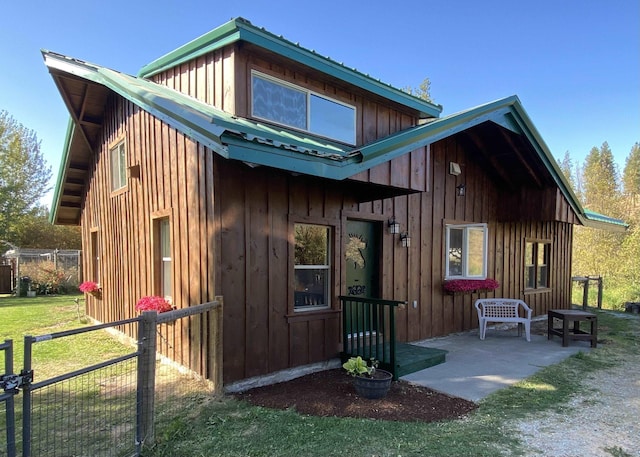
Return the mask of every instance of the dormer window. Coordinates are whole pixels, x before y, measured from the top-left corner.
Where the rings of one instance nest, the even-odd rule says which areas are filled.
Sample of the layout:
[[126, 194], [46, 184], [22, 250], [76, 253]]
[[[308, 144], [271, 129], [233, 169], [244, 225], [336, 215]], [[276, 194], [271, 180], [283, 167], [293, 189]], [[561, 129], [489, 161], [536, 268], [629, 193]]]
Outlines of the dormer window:
[[345, 143], [354, 145], [356, 136], [356, 108], [294, 85], [257, 72], [252, 72], [252, 116], [296, 129], [305, 131]]

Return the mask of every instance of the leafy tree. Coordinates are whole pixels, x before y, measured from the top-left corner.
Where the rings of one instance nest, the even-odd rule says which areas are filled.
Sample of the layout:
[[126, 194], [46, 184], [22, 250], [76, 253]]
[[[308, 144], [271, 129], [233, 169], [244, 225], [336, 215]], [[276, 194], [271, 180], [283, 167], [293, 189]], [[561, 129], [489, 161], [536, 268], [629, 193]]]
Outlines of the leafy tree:
[[431, 83], [429, 78], [425, 78], [420, 85], [416, 88], [409, 87], [405, 87], [403, 90], [411, 95], [429, 102], [433, 102], [430, 91], [431, 91]]
[[51, 169], [46, 163], [40, 150], [40, 143], [34, 131], [28, 129], [14, 120], [6, 111], [2, 110], [0, 114], [0, 238], [12, 242], [16, 239], [20, 219], [34, 208], [50, 188]]
[[76, 226], [68, 226], [54, 225], [49, 222], [49, 210], [45, 207], [36, 207], [27, 214], [20, 216], [19, 223], [15, 229], [15, 234], [14, 243], [23, 248], [60, 249], [81, 249], [81, 235], [80, 228]]

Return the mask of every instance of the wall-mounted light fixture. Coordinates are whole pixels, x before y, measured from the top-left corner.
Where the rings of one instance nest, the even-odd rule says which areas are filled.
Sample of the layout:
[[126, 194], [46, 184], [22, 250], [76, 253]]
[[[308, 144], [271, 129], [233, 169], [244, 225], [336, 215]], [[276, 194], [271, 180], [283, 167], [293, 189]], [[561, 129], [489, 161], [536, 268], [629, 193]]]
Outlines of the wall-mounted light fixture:
[[458, 196], [465, 196], [466, 191], [466, 187], [465, 184], [461, 184], [456, 187], [457, 195]]
[[392, 234], [396, 234], [400, 233], [400, 225], [397, 221], [396, 223], [395, 217], [393, 217], [388, 221], [389, 233]]
[[457, 176], [461, 174], [461, 168], [459, 164], [455, 162], [450, 162], [449, 173], [452, 175]]
[[400, 235], [400, 239], [403, 247], [407, 248], [410, 247], [411, 239], [408, 233], [409, 232], [404, 232]]

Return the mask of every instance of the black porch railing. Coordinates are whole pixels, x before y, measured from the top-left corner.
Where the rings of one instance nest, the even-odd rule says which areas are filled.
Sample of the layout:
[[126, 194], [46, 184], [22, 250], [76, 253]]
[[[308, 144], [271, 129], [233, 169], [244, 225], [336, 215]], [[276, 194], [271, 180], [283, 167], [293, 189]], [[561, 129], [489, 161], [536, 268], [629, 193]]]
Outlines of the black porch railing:
[[397, 306], [405, 304], [405, 301], [397, 301], [347, 296], [340, 296], [342, 308], [343, 327], [343, 345], [342, 358], [344, 362], [351, 357], [361, 356], [365, 360], [375, 359], [379, 363], [378, 367], [391, 372], [396, 380], [397, 376], [395, 312]]

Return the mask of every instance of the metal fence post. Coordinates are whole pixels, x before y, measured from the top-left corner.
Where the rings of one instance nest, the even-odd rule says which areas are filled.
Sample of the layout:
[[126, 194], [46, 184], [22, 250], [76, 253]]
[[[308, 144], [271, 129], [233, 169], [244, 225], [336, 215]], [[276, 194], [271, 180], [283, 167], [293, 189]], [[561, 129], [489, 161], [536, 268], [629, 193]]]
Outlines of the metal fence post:
[[[31, 387], [29, 383], [22, 388], [23, 400], [23, 421], [22, 453], [23, 457], [31, 457], [31, 399]], [[23, 373], [29, 373], [32, 369], [32, 347], [35, 339], [32, 336], [28, 335], [24, 337], [24, 359], [23, 364], [24, 366]]]
[[[15, 410], [13, 393], [9, 393], [5, 400], [6, 404], [5, 408], [6, 428], [7, 452], [8, 457], [16, 457], [15, 428]], [[0, 346], [5, 352], [5, 363], [4, 374], [9, 375], [13, 375], [13, 341], [10, 339], [6, 339]]]
[[139, 456], [143, 444], [153, 444], [154, 440], [154, 425], [155, 373], [157, 317], [159, 315], [154, 311], [146, 311], [141, 314], [138, 326], [138, 341], [139, 351], [137, 381], [137, 422], [136, 445]]

